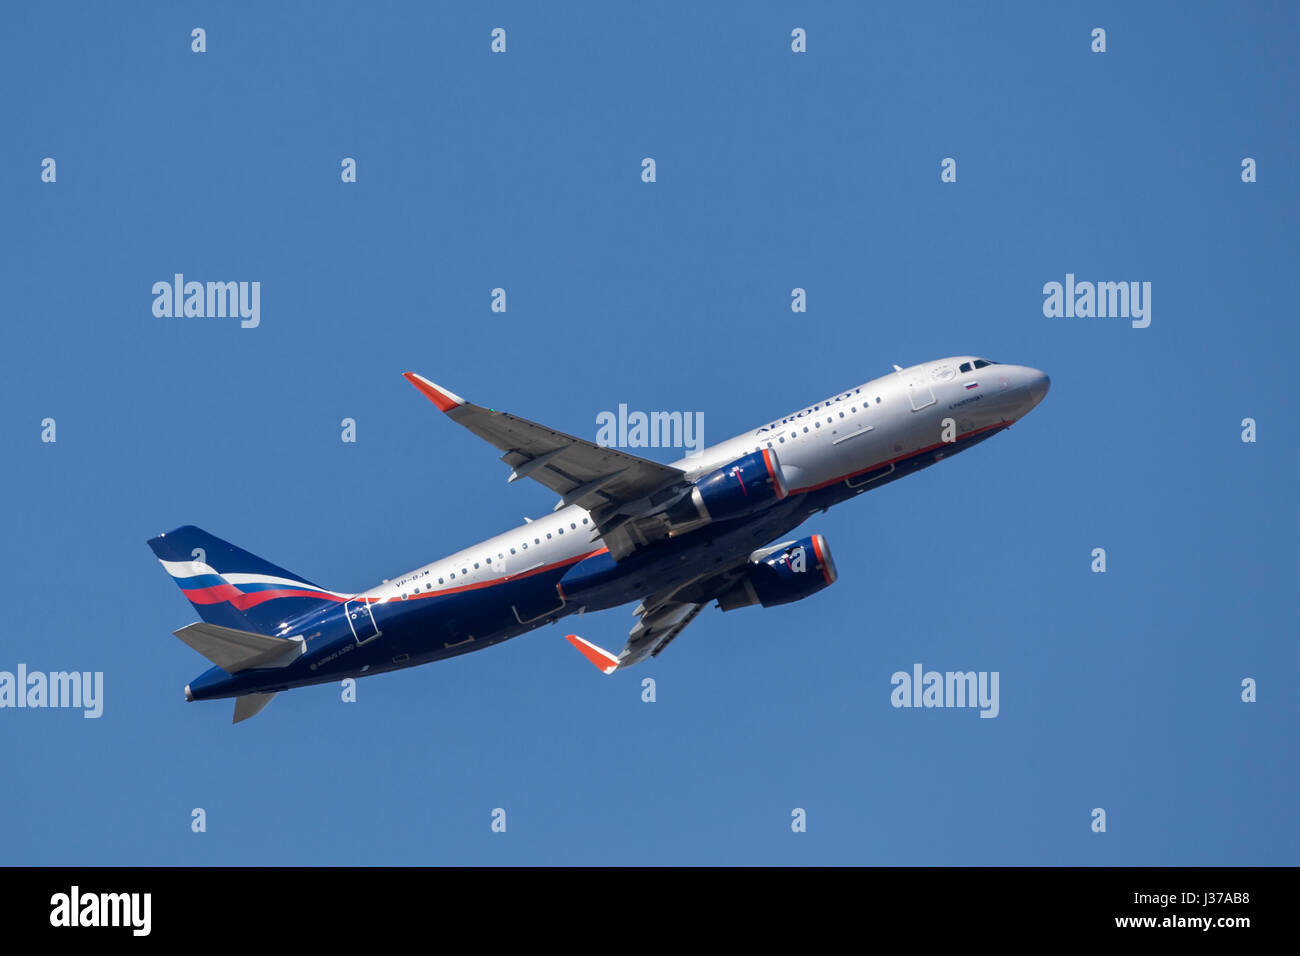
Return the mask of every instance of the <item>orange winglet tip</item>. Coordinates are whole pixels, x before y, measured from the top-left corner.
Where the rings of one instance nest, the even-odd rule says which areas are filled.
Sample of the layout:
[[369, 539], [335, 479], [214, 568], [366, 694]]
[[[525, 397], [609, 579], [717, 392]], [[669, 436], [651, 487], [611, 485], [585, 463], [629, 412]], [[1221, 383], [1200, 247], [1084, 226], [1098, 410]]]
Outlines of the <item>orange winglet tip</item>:
[[437, 406], [442, 412], [448, 412], [461, 405], [465, 404], [465, 400], [446, 389], [413, 372], [407, 372], [402, 375]]
[[599, 647], [575, 635], [566, 635], [566, 639], [595, 666], [607, 675], [618, 669], [619, 663], [616, 657]]

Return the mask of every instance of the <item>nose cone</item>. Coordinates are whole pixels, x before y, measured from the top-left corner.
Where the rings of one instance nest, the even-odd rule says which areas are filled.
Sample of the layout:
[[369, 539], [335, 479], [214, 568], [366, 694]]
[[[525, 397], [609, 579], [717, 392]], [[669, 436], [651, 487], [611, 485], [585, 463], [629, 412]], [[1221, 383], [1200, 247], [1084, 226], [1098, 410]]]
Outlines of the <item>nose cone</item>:
[[1050, 379], [1047, 374], [1035, 369], [1031, 369], [1032, 374], [1027, 385], [1027, 390], [1031, 408], [1035, 407], [1043, 400], [1050, 388]]

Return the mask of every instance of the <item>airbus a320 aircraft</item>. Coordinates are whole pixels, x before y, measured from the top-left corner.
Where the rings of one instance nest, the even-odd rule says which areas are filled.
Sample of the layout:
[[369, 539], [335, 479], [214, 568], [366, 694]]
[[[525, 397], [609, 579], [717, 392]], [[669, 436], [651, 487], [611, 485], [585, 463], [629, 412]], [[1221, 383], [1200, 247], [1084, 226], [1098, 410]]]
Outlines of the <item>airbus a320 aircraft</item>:
[[149, 540], [155, 554], [203, 619], [174, 633], [215, 665], [184, 688], [187, 701], [235, 697], [234, 723], [258, 714], [275, 694], [290, 688], [388, 672], [486, 648], [577, 612], [602, 610], [639, 599], [635, 624], [621, 653], [614, 655], [572, 634], [568, 640], [606, 675], [657, 655], [713, 600], [724, 611], [758, 604], [766, 608], [803, 599], [835, 582], [837, 574], [827, 541], [820, 533], [773, 544], [814, 514], [972, 447], [1008, 427], [1035, 407], [1049, 391], [1049, 377], [1036, 369], [960, 355], [895, 371], [668, 465], [582, 440], [515, 416], [475, 405], [413, 372], [404, 376], [451, 419], [502, 451], [512, 480], [531, 478], [562, 496], [552, 513], [359, 593], [328, 590], [190, 525]]

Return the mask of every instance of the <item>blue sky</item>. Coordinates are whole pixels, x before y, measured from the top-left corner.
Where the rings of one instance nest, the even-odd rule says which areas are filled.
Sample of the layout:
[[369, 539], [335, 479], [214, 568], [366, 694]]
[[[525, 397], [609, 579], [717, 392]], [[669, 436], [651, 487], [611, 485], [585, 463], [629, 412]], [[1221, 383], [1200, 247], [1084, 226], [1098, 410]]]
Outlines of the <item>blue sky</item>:
[[[3, 202], [5, 523], [0, 565], [10, 590], [0, 669], [104, 671], [104, 714], [0, 709], [5, 864], [807, 864], [1296, 864], [1296, 847], [1296, 324], [1296, 7], [1286, 4], [918, 5], [746, 4], [741, 14], [682, 6], [378, 5], [156, 4], [9, 9], [0, 38], [8, 100], [0, 172]], [[475, 401], [593, 438], [600, 410], [701, 410], [712, 443], [904, 365], [964, 352], [1048, 370], [1054, 387], [1034, 415], [974, 451], [810, 520], [831, 541], [841, 580], [807, 601], [771, 610], [707, 611], [651, 665], [603, 679], [563, 641], [568, 629], [617, 649], [633, 621], [629, 607], [571, 620], [462, 659], [361, 681], [353, 704], [332, 684], [282, 695], [256, 720], [232, 728], [229, 703], [185, 704], [180, 689], [208, 665], [170, 634], [195, 616], [144, 544], [155, 533], [191, 522], [330, 588], [358, 590], [549, 510], [554, 496], [527, 482], [507, 486], [496, 451], [444, 419], [400, 377], [413, 369]], [[1000, 672], [1000, 715], [890, 707], [891, 673], [925, 668]], [[178, 271], [193, 279], [260, 281], [262, 323], [154, 317], [150, 287]], [[1043, 317], [1043, 284], [1065, 278], [1152, 282], [1152, 323]], [[341, 158], [357, 159], [358, 182], [340, 182]], [[790, 312], [791, 288], [807, 289], [808, 312]], [[808, 53], [790, 52], [792, 28], [807, 29]], [[207, 29], [207, 53], [190, 52], [192, 27]], [[942, 158], [957, 159], [957, 183], [940, 183]], [[1258, 161], [1258, 183], [1241, 182], [1242, 157]], [[1090, 52], [1092, 28], [1107, 29], [1107, 53]], [[488, 310], [494, 287], [507, 289], [508, 312]], [[1089, 571], [1094, 547], [1107, 549], [1107, 573]], [[496, 26], [508, 31], [504, 56], [488, 50]], [[358, 442], [340, 442], [342, 418], [356, 419]], [[657, 680], [657, 702], [641, 702], [641, 677]], [[1090, 831], [1092, 808], [1107, 810], [1107, 833]], [[42, 158], [57, 160], [57, 182], [40, 182]], [[1240, 441], [1244, 417], [1257, 419], [1258, 442]], [[495, 807], [507, 809], [507, 833], [489, 831]], [[1258, 703], [1240, 701], [1245, 677], [1258, 681]], [[207, 833], [190, 832], [194, 807], [207, 811]], [[807, 833], [790, 831], [794, 807], [807, 810]], [[639, 178], [645, 156], [656, 158], [657, 183]], [[57, 443], [40, 442], [44, 418], [56, 419]]]

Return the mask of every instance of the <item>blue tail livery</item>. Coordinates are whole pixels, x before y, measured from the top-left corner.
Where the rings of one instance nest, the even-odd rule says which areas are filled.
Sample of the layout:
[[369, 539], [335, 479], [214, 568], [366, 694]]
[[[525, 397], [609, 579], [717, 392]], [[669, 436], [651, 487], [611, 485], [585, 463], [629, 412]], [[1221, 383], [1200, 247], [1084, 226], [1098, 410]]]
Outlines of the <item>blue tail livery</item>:
[[148, 543], [161, 563], [205, 622], [260, 634], [274, 634], [281, 630], [280, 623], [327, 603], [338, 603], [346, 597], [322, 588], [287, 570], [264, 560], [195, 526], [184, 526], [151, 539]]

